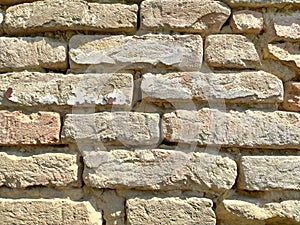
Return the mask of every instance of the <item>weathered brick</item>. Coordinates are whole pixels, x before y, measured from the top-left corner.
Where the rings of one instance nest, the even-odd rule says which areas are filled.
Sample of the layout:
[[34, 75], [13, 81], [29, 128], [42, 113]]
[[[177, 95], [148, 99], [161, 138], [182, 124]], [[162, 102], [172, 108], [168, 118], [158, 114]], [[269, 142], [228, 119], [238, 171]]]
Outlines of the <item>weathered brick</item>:
[[136, 30], [138, 5], [112, 4], [89, 3], [83, 0], [46, 0], [44, 1], [38, 1], [27, 4], [22, 4], [10, 7], [6, 10], [5, 25], [5, 31], [10, 34], [30, 34], [33, 32], [39, 32], [63, 30], [84, 30], [110, 33], [121, 32], [132, 33]]
[[[296, 12], [288, 13], [276, 13], [273, 17], [272, 25], [270, 25], [272, 28], [275, 36], [274, 38], [278, 40], [285, 40], [296, 41], [300, 40], [300, 11], [294, 11]], [[299, 5], [300, 5], [300, 1], [298, 0], [297, 0]]]
[[243, 156], [240, 161], [240, 171], [239, 175], [238, 188], [246, 190], [280, 190], [285, 189], [296, 190], [300, 190], [300, 156]]
[[249, 33], [258, 34], [263, 28], [263, 18], [262, 13], [249, 10], [241, 10], [243, 11], [238, 11], [234, 12], [230, 21], [230, 25], [235, 33]]
[[203, 53], [202, 48], [202, 39], [200, 35], [176, 35], [172, 36], [168, 35], [155, 35], [133, 36], [99, 36], [77, 35], [72, 37], [69, 44], [70, 46], [70, 68], [75, 71], [110, 72], [114, 72], [122, 70], [130, 69], [134, 70], [138, 69], [149, 70], [158, 69], [196, 71], [199, 71], [202, 63], [202, 57]]
[[300, 44], [298, 43], [292, 43], [286, 42], [284, 43], [268, 44], [268, 52], [266, 53], [266, 57], [271, 58], [282, 61], [282, 62], [286, 63], [290, 63], [294, 65], [299, 69], [300, 69]]
[[205, 43], [205, 60], [208, 65], [212, 67], [233, 68], [260, 68], [260, 59], [255, 47], [251, 40], [250, 40], [244, 36], [240, 35], [224, 34], [218, 35], [210, 35], [206, 38]]
[[43, 112], [33, 113], [28, 115], [18, 112], [0, 111], [0, 125], [2, 128], [0, 132], [0, 145], [6, 145], [29, 144], [52, 144], [59, 143], [60, 125], [60, 116], [58, 113], [50, 112]]
[[163, 74], [144, 74], [142, 78], [141, 88], [143, 96], [143, 100], [153, 102], [157, 101], [180, 102], [196, 100], [202, 102], [211, 102], [224, 100], [227, 103], [241, 103], [245, 104], [252, 103], [271, 103], [282, 102], [283, 98], [283, 82], [273, 75], [262, 71], [250, 72], [228, 73], [212, 73], [190, 72], [186, 72]]
[[191, 0], [144, 0], [141, 5], [141, 29], [152, 30], [163, 30], [193, 33], [215, 33], [219, 32], [222, 26], [226, 21], [232, 12], [229, 7], [223, 3], [217, 1], [207, 0], [203, 1]]
[[177, 189], [200, 190], [200, 189], [217, 191], [218, 192], [230, 189], [234, 185], [237, 174], [237, 167], [235, 161], [229, 158], [218, 155], [213, 155], [205, 153], [191, 153], [187, 154], [179, 151], [164, 150], [156, 149], [154, 150], [138, 150], [134, 151], [120, 150], [114, 150], [109, 152], [103, 151], [94, 152], [96, 151], [86, 152], [84, 159], [85, 167], [83, 176], [86, 184], [91, 187], [112, 189], [121, 188], [130, 188], [148, 190], [172, 190]]
[[[133, 76], [130, 74], [121, 73], [107, 74], [80, 74], [76, 75], [68, 74], [67, 75], [50, 73], [24, 72], [16, 73], [1, 74], [0, 79], [0, 105], [8, 106], [17, 104], [19, 105], [28, 106], [49, 105], [53, 104], [62, 106], [67, 105], [71, 106], [80, 105], [112, 105], [115, 107], [128, 108], [132, 105], [133, 85]], [[3, 101], [6, 99], [10, 101]]]
[[106, 144], [133, 146], [157, 146], [160, 140], [160, 136], [159, 121], [160, 121], [159, 114], [142, 113], [132, 112], [103, 112], [105, 113], [87, 114], [70, 114], [66, 115], [62, 133], [62, 138], [65, 143], [73, 143], [85, 141]]
[[232, 7], [242, 7], [240, 6], [248, 7], [252, 7], [257, 8], [265, 6], [271, 6], [282, 7], [286, 5], [291, 5], [298, 6], [300, 5], [300, 1], [298, 0], [250, 0], [252, 1], [246, 0], [220, 0], [226, 3]]
[[280, 148], [284, 147], [289, 148], [300, 148], [300, 115], [297, 113], [278, 111], [272, 112], [253, 111], [249, 110], [242, 112], [235, 111], [223, 112], [216, 109], [209, 109], [205, 108], [198, 111], [192, 111], [178, 110], [174, 112], [165, 114], [162, 121], [163, 131], [163, 136], [167, 141], [189, 143], [197, 143], [200, 145], [205, 145], [209, 144], [216, 145], [243, 147]]
[[300, 222], [300, 201], [296, 200], [289, 200], [283, 201], [279, 203], [275, 202], [267, 203], [260, 202], [256, 199], [254, 199], [253, 202], [241, 200], [223, 200], [222, 203], [217, 206], [216, 213], [220, 224], [233, 225], [249, 224], [253, 225], [280, 224], [298, 225]]
[[285, 89], [284, 96], [283, 108], [287, 110], [292, 111], [299, 112], [300, 110], [300, 82], [286, 82], [284, 86]]
[[94, 209], [90, 202], [85, 201], [81, 202], [77, 202], [66, 199], [21, 199], [15, 200], [2, 198], [0, 201], [0, 205], [1, 223], [4, 224], [32, 225], [40, 224], [41, 225], [56, 225], [60, 224], [69, 225], [102, 225], [102, 215]]
[[212, 210], [213, 203], [210, 199], [193, 197], [185, 199], [177, 198], [159, 198], [155, 197], [150, 199], [143, 199], [139, 198], [131, 199], [127, 200], [126, 204], [127, 208], [127, 215], [128, 225], [145, 224], [161, 224], [176, 225], [186, 224], [209, 225], [216, 225], [216, 218], [213, 209]]
[[18, 37], [20, 38], [12, 37], [0, 37], [0, 72], [5, 72], [15, 70], [33, 69], [40, 70], [44, 69], [61, 70], [67, 70], [67, 44], [63, 42], [42, 37]]
[[79, 162], [76, 155], [67, 154], [59, 153], [53, 153], [34, 155], [23, 157], [15, 155], [4, 153], [0, 153], [0, 186], [5, 186], [13, 188], [23, 188], [25, 187], [42, 185], [45, 186], [66, 186], [70, 185], [75, 186], [80, 186], [80, 181], [78, 177], [79, 169]]

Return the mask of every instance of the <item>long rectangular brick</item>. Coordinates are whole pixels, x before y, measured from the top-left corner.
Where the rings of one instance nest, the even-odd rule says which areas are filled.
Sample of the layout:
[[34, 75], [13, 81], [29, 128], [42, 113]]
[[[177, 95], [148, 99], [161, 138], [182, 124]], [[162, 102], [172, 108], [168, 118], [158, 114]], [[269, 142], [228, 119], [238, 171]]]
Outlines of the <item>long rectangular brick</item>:
[[22, 4], [10, 7], [6, 10], [5, 25], [5, 31], [9, 34], [30, 34], [33, 32], [41, 32], [63, 30], [84, 30], [101, 32], [112, 33], [119, 32], [132, 33], [136, 30], [137, 22], [137, 15], [138, 5], [112, 4], [89, 3], [83, 0], [46, 0], [44, 1], [38, 1], [27, 4]]
[[92, 187], [113, 189], [124, 188], [150, 190], [172, 190], [176, 189], [191, 190], [204, 190], [216, 192], [221, 192], [229, 189], [234, 185], [237, 174], [237, 167], [235, 161], [229, 158], [218, 155], [213, 155], [205, 153], [191, 153], [187, 154], [179, 151], [175, 151], [159, 149], [153, 150], [138, 150], [134, 151], [122, 150], [113, 150], [109, 152], [103, 151], [86, 151], [84, 159], [85, 167], [83, 176], [86, 184]]
[[115, 108], [130, 108], [132, 103], [133, 89], [133, 76], [130, 74], [121, 73], [107, 74], [82, 74], [74, 75], [70, 74], [66, 75], [62, 74], [31, 72], [17, 72], [15, 73], [1, 74], [0, 79], [0, 105], [8, 106], [15, 105], [29, 106], [50, 105], [71, 106], [82, 105], [86, 106], [105, 105], [111, 105]]
[[182, 224], [212, 225], [216, 225], [216, 217], [214, 212], [212, 208], [213, 203], [210, 199], [204, 198], [199, 198], [193, 197], [185, 199], [177, 198], [155, 198], [148, 199], [136, 198], [127, 200], [126, 204], [128, 225], [145, 224], [170, 224], [168, 225]]
[[171, 142], [196, 143], [200, 145], [215, 145], [243, 147], [278, 148], [283, 147], [300, 149], [300, 115], [297, 113], [285, 112], [281, 111], [271, 112], [254, 111], [248, 110], [244, 112], [233, 111], [225, 112], [214, 109], [205, 108], [198, 111], [192, 111], [178, 110], [174, 112], [165, 114], [162, 120], [163, 136], [166, 140]]
[[100, 36], [76, 35], [71, 38], [69, 43], [70, 49], [69, 53], [70, 57], [70, 66], [72, 71], [85, 72], [89, 71], [96, 72], [114, 72], [122, 70], [134, 70], [138, 69], [145, 70], [166, 70], [199, 71], [202, 63], [203, 48], [202, 43], [202, 39], [200, 35], [160, 35], [128, 36]]
[[142, 78], [141, 88], [144, 101], [156, 102], [157, 101], [180, 102], [190, 102], [194, 100], [202, 102], [209, 102], [209, 103], [221, 101], [225, 103], [240, 103], [244, 104], [253, 103], [275, 103], [283, 101], [283, 86], [282, 81], [273, 75], [262, 71], [252, 72], [248, 72], [228, 73], [212, 73], [190, 72], [186, 72], [163, 74], [144, 74]]
[[242, 156], [240, 162], [240, 171], [239, 175], [238, 188], [246, 190], [300, 190], [300, 156]]
[[0, 186], [6, 186], [12, 188], [22, 188], [32, 186], [40, 186], [38, 185], [47, 186], [66, 186], [70, 185], [73, 186], [77, 186], [81, 185], [80, 180], [78, 176], [79, 170], [79, 163], [77, 155], [58, 153], [51, 153], [27, 156], [25, 157], [4, 153], [0, 153]]
[[67, 43], [43, 37], [0, 37], [0, 72], [6, 72], [14, 70], [20, 70], [31, 69], [40, 70], [44, 69], [61, 70], [67, 70]]
[[52, 144], [59, 143], [60, 127], [61, 127], [60, 120], [60, 116], [58, 113], [50, 112], [42, 112], [34, 113], [27, 115], [17, 111], [13, 112], [5, 111], [0, 111], [0, 128], [1, 126], [0, 135], [0, 145], [7, 145], [30, 144]]
[[159, 114], [142, 113], [134, 112], [103, 112], [105, 113], [87, 114], [67, 114], [64, 123], [62, 133], [62, 139], [64, 143], [76, 143], [80, 145], [81, 142], [86, 142], [98, 144], [113, 145], [138, 146], [158, 146], [160, 139], [160, 130], [159, 125], [160, 119]]
[[0, 201], [0, 206], [1, 224], [34, 225], [38, 224], [43, 225], [101, 225], [102, 223], [102, 217], [101, 213], [96, 211], [90, 202], [86, 201], [80, 202], [76, 202], [71, 200], [65, 199], [19, 199], [15, 200], [2, 198]]
[[221, 28], [231, 14], [230, 8], [225, 4], [217, 1], [209, 0], [202, 1], [192, 0], [185, 1], [177, 0], [144, 0], [141, 5], [141, 29], [152, 30], [164, 30], [180, 32], [201, 33], [215, 33], [219, 32]]

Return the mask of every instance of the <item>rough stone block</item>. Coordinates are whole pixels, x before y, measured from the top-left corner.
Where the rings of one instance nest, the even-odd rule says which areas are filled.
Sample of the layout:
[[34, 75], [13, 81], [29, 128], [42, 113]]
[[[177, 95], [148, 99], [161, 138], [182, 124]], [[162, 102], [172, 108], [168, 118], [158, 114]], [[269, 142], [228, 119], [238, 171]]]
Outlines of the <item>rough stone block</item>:
[[163, 132], [162, 136], [169, 142], [196, 143], [200, 145], [215, 145], [243, 147], [278, 148], [291, 148], [300, 149], [300, 115], [297, 113], [278, 111], [272, 112], [255, 111], [247, 110], [243, 112], [233, 111], [225, 112], [215, 109], [210, 109], [204, 108], [198, 111], [191, 111], [179, 110], [164, 115], [162, 121]]
[[67, 105], [70, 106], [82, 105], [86, 106], [101, 105], [111, 105], [118, 108], [130, 108], [132, 103], [133, 89], [133, 76], [130, 74], [121, 73], [105, 74], [80, 74], [76, 75], [68, 74], [67, 75], [50, 73], [24, 72], [16, 73], [1, 74], [0, 79], [0, 105], [8, 106], [17, 104], [25, 106], [30, 106], [49, 105], [53, 104], [63, 106]]
[[254, 11], [248, 10], [241, 10], [243, 11], [238, 11], [234, 12], [230, 21], [230, 25], [235, 33], [247, 33], [258, 34], [263, 28], [263, 18], [262, 13]]
[[95, 211], [94, 207], [89, 202], [85, 201], [81, 202], [77, 202], [66, 199], [19, 199], [15, 200], [2, 198], [0, 201], [0, 205], [1, 223], [6, 224], [31, 225], [42, 224], [53, 225], [57, 224], [72, 225], [102, 225], [102, 216], [100, 212]]
[[32, 186], [69, 186], [67, 185], [77, 186], [81, 185], [80, 180], [78, 176], [79, 172], [79, 162], [77, 159], [77, 155], [66, 154], [60, 153], [51, 153], [27, 156], [22, 157], [20, 156], [10, 154], [4, 153], [0, 153], [0, 186], [6, 186], [12, 188], [22, 188]]
[[79, 143], [84, 141], [102, 144], [122, 145], [129, 146], [155, 146], [159, 144], [160, 138], [160, 132], [159, 125], [160, 119], [159, 114], [142, 113], [132, 112], [103, 112], [105, 113], [89, 114], [69, 114], [66, 116], [62, 132], [62, 138], [65, 143]]
[[163, 74], [154, 74], [148, 73], [143, 75], [141, 86], [143, 100], [152, 102], [161, 101], [167, 101], [172, 103], [181, 102], [190, 102], [194, 100], [202, 102], [213, 102], [224, 101], [224, 103], [240, 103], [244, 104], [253, 103], [274, 103], [283, 101], [283, 82], [273, 75], [262, 71], [248, 72], [207, 73], [195, 72], [186, 72]]
[[156, 150], [138, 150], [134, 151], [120, 150], [114, 150], [109, 152], [103, 151], [95, 151], [86, 153], [84, 160], [86, 167], [85, 167], [83, 176], [86, 184], [92, 187], [113, 189], [120, 188], [124, 188], [148, 190], [176, 190], [180, 189], [191, 190], [211, 190], [219, 192], [230, 189], [234, 185], [237, 174], [237, 167], [235, 161], [229, 158], [218, 155], [213, 155], [205, 153], [191, 153], [187, 154], [177, 151], [154, 149]]
[[0, 72], [6, 72], [14, 70], [20, 70], [31, 69], [40, 70], [44, 69], [61, 70], [67, 70], [67, 43], [43, 37], [0, 37]]
[[255, 47], [251, 40], [250, 40], [244, 36], [240, 35], [224, 34], [218, 35], [210, 35], [206, 38], [205, 43], [205, 60], [208, 65], [212, 67], [233, 69], [260, 68], [260, 59]]
[[271, 58], [282, 61], [282, 62], [286, 63], [291, 64], [297, 68], [298, 69], [300, 69], [300, 43], [292, 43], [286, 42], [284, 43], [268, 44], [268, 51], [265, 55], [267, 56], [265, 57]]
[[300, 4], [299, 0], [220, 0], [226, 3], [232, 7], [247, 7], [260, 8], [264, 6], [278, 7], [282, 7], [288, 5], [290, 5], [299, 6]]
[[[300, 39], [300, 11], [294, 11], [296, 12], [288, 13], [277, 13], [273, 15], [273, 21], [272, 27], [275, 39], [280, 40], [299, 41]], [[298, 0], [294, 0], [297, 1], [300, 6], [300, 1]]]
[[33, 32], [41, 32], [63, 30], [83, 30], [110, 33], [123, 32], [128, 33], [132, 33], [136, 30], [138, 5], [112, 4], [89, 3], [83, 0], [46, 0], [44, 1], [37, 1], [32, 3], [16, 5], [8, 8], [6, 12], [5, 23], [5, 31], [9, 34], [30, 34]]
[[267, 203], [258, 202], [256, 199], [252, 202], [240, 200], [223, 200], [221, 204], [217, 206], [216, 213], [219, 220], [221, 224], [232, 225], [237, 225], [246, 224], [252, 225], [281, 224], [298, 225], [300, 222], [300, 201], [294, 200], [289, 200], [283, 201], [279, 203], [275, 202]]
[[239, 175], [238, 188], [245, 190], [249, 190], [253, 191], [260, 190], [300, 190], [300, 156], [243, 156], [240, 161], [240, 171]]
[[1, 128], [0, 135], [0, 145], [7, 145], [30, 144], [54, 144], [59, 143], [60, 128], [61, 127], [60, 120], [60, 116], [58, 113], [50, 112], [42, 112], [34, 113], [27, 115], [17, 111], [13, 112], [5, 111], [0, 111], [0, 124]]
[[85, 72], [89, 71], [96, 72], [113, 72], [130, 69], [133, 70], [139, 69], [144, 70], [162, 69], [173, 70], [199, 71], [202, 63], [203, 47], [201, 35], [176, 35], [172, 36], [168, 35], [155, 35], [133, 36], [99, 36], [77, 35], [72, 37], [69, 44], [70, 46], [70, 66], [72, 71], [81, 71]]
[[287, 110], [292, 111], [299, 112], [300, 110], [300, 82], [286, 82], [284, 86], [285, 90], [284, 97], [283, 108]]
[[147, 0], [142, 2], [141, 7], [141, 29], [150, 30], [164, 30], [191, 33], [215, 33], [219, 32], [221, 28], [231, 14], [231, 11], [229, 7], [223, 3], [217, 1], [207, 0], [203, 1], [191, 0]]
[[177, 225], [186, 224], [209, 225], [216, 225], [216, 218], [213, 209], [212, 210], [213, 203], [210, 199], [193, 197], [185, 199], [175, 198], [155, 198], [147, 199], [136, 198], [127, 200], [126, 204], [127, 208], [127, 215], [128, 225], [145, 224], [160, 224]]

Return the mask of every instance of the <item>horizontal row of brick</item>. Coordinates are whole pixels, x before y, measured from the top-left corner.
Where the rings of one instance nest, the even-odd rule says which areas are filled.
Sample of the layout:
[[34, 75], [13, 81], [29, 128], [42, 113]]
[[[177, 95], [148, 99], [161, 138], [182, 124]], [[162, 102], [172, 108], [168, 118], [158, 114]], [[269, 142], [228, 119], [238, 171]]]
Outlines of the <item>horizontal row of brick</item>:
[[292, 148], [299, 149], [300, 127], [300, 117], [299, 113], [286, 112], [281, 111], [269, 112], [254, 111], [248, 110], [243, 112], [233, 111], [225, 112], [215, 109], [204, 108], [198, 111], [194, 111], [176, 110], [175, 112], [163, 114], [162, 120], [162, 128], [160, 132], [160, 115], [156, 113], [120, 112], [107, 112], [92, 114], [67, 114], [62, 128], [62, 141], [60, 138], [61, 122], [59, 113], [45, 112], [33, 113], [28, 115], [18, 112], [0, 111], [0, 123], [3, 128], [0, 134], [0, 145], [37, 144], [48, 144], [75, 143], [84, 141], [97, 143], [101, 143], [105, 145], [130, 146], [137, 147], [148, 146], [155, 147], [159, 145], [162, 136], [165, 141], [177, 143], [193, 143], [201, 145], [220, 145], [228, 147], [235, 147]]
[[[81, 30], [94, 31], [106, 33], [117, 33], [124, 32], [128, 34], [134, 33], [137, 29], [138, 5], [114, 4], [106, 4], [92, 3], [82, 0], [72, 0], [66, 2], [62, 0], [45, 0], [26, 4], [22, 4], [10, 7], [3, 13], [5, 17], [3, 25], [5, 32], [12, 35], [31, 34], [34, 32], [40, 32], [60, 30]], [[168, 0], [164, 1], [154, 0], [146, 0], [142, 2], [140, 11], [141, 27], [144, 30], [171, 31], [191, 33], [218, 33], [231, 14], [231, 9], [225, 4], [219, 1], [207, 0], [201, 3], [195, 0], [187, 1], [183, 4], [179, 1]], [[263, 27], [263, 18], [261, 13], [257, 13], [253, 11], [245, 11], [240, 13], [234, 12], [231, 25], [236, 33], [259, 33]], [[289, 15], [282, 13], [277, 13], [273, 19], [273, 28], [278, 38], [287, 38], [292, 40], [300, 38], [299, 34], [295, 34], [292, 29], [282, 27], [282, 22], [287, 21], [292, 21], [299, 25], [299, 11]], [[9, 2], [1, 0], [0, 3], [4, 4]], [[249, 27], [244, 25], [249, 23]]]
[[[160, 35], [126, 36], [118, 35], [114, 36], [90, 35], [76, 35], [72, 37], [69, 43], [69, 53], [67, 43], [60, 41], [43, 37], [0, 37], [0, 46], [2, 50], [0, 54], [0, 72], [8, 72], [14, 70], [40, 70], [45, 69], [59, 71], [64, 71], [68, 69], [68, 56], [69, 54], [70, 71], [79, 73], [88, 72], [115, 72], [123, 70], [160, 71], [199, 71], [201, 67], [203, 58], [207, 65], [213, 68], [236, 69], [262, 69], [261, 60], [252, 41], [244, 36], [236, 34], [223, 34], [221, 35], [209, 35], [206, 39], [203, 52], [203, 42], [200, 35]], [[286, 42], [269, 44], [265, 47], [265, 58], [273, 60], [277, 60], [296, 69], [300, 68], [297, 51], [299, 50], [299, 44], [295, 43]]]
[[160, 149], [148, 150], [137, 150], [133, 151], [125, 150], [97, 151], [84, 149], [84, 160], [83, 181], [81, 175], [82, 165], [77, 155], [69, 153], [50, 153], [32, 154], [25, 156], [21, 156], [10, 153], [1, 152], [0, 169], [0, 186], [5, 186], [11, 188], [23, 188], [35, 186], [56, 187], [81, 187], [82, 181], [89, 187], [104, 189], [120, 189], [159, 190], [163, 191], [174, 190], [191, 190], [203, 192], [221, 193], [232, 188], [238, 177], [237, 186], [238, 190], [255, 191], [292, 190], [300, 190], [299, 184], [300, 180], [298, 175], [300, 171], [300, 156], [243, 156], [238, 160], [239, 170], [234, 160], [225, 155], [217, 155], [203, 152], [191, 153], [184, 153], [180, 151]]

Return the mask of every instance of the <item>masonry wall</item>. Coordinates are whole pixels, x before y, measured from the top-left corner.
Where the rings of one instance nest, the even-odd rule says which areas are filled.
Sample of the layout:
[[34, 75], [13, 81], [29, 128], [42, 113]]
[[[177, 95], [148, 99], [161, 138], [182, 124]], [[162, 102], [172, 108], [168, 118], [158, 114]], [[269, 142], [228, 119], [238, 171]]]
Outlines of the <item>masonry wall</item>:
[[164, 0], [124, 1], [102, 0], [89, 1], [79, 0], [0, 0], [0, 126], [0, 224], [107, 225], [146, 225], [150, 224], [205, 225], [300, 225], [300, 0]]

